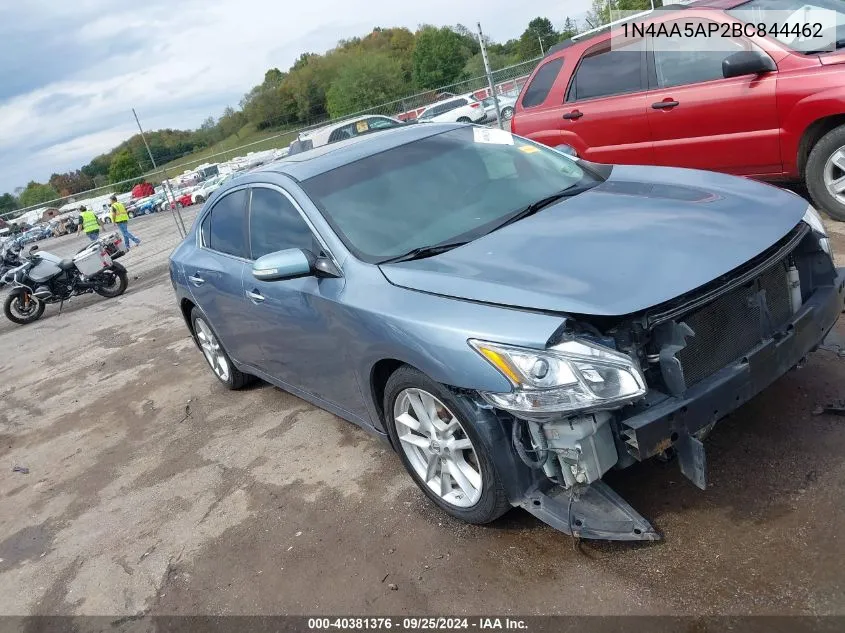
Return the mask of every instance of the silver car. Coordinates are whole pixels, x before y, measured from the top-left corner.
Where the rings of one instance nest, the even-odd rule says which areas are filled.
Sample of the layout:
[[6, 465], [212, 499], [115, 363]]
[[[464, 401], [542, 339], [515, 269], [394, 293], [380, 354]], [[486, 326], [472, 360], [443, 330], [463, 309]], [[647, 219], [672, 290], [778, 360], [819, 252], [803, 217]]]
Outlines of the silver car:
[[[704, 490], [707, 479], [704, 439], [718, 421], [771, 384], [816, 348], [839, 317], [845, 294], [845, 275], [834, 267], [825, 230], [814, 209], [795, 194], [742, 178], [695, 170], [591, 164], [498, 129], [472, 125], [431, 123], [397, 128], [328, 145], [287, 158], [227, 183], [212, 195], [169, 263], [177, 304], [194, 339], [219, 382], [234, 390], [259, 377], [369, 430], [391, 444], [419, 488], [446, 513], [475, 524], [492, 521], [513, 506], [521, 506], [555, 528], [589, 539], [656, 540], [658, 532], [603, 481], [604, 473], [675, 452], [681, 472]], [[320, 442], [304, 449], [325, 460]]]

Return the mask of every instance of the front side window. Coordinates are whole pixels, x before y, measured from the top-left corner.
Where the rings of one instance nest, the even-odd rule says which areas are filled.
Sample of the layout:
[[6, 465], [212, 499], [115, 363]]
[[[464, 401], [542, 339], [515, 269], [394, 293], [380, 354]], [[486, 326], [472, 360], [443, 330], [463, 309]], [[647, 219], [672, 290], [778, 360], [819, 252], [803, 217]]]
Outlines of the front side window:
[[562, 68], [565, 59], [561, 57], [552, 60], [543, 65], [537, 72], [526, 89], [522, 101], [522, 107], [527, 108], [533, 107], [543, 103], [547, 97], [557, 78]]
[[606, 48], [587, 54], [578, 67], [568, 101], [591, 99], [634, 92], [642, 90], [642, 53], [640, 43], [636, 43], [617, 49]]
[[[704, 82], [723, 78], [722, 62], [731, 55], [744, 50], [758, 49], [747, 40], [736, 38], [717, 38], [702, 36], [689, 37], [679, 34], [672, 37], [662, 36], [654, 39], [654, 55], [658, 86], [665, 88]], [[699, 32], [705, 32], [708, 22], [702, 21], [705, 29], [700, 31], [696, 28], [699, 22], [683, 22], [685, 28], [688, 23]], [[671, 32], [671, 22], [668, 30]]]
[[373, 155], [306, 180], [302, 186], [344, 243], [360, 259], [370, 262], [380, 262], [415, 249], [457, 239], [465, 241], [480, 237], [505, 218], [529, 204], [573, 186], [591, 186], [600, 180], [560, 153], [500, 130], [487, 130], [467, 126], [463, 129], [447, 131]]
[[309, 227], [291, 201], [279, 192], [268, 188], [256, 187], [252, 189], [249, 229], [252, 260], [271, 253], [292, 248], [314, 250], [314, 237]]
[[246, 190], [240, 190], [229, 194], [220, 199], [211, 210], [210, 219], [209, 238], [206, 245], [213, 250], [243, 258], [248, 258], [248, 245], [246, 229], [246, 202], [247, 194]]
[[354, 130], [354, 124], [349, 124], [336, 129], [329, 135], [328, 143], [332, 143], [351, 138], [355, 135]]

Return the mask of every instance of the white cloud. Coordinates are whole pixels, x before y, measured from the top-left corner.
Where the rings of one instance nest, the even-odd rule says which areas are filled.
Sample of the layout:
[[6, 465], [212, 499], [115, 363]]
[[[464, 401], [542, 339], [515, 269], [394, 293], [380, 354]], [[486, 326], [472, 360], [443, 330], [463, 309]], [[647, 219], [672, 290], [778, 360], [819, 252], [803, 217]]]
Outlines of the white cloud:
[[[45, 180], [53, 172], [80, 166], [135, 132], [130, 108], [137, 107], [146, 127], [196, 127], [205, 116], [219, 114], [226, 105], [232, 105], [273, 66], [286, 70], [302, 52], [323, 52], [336, 44], [337, 40], [367, 33], [374, 26], [406, 26], [413, 29], [421, 23], [474, 25], [479, 19], [486, 34], [499, 42], [519, 35], [531, 18], [546, 15], [559, 27], [567, 15], [575, 15], [588, 7], [589, 0], [535, 0], [533, 3], [514, 3], [512, 0], [429, 0], [421, 3], [399, 3], [374, 0], [370, 3], [350, 3], [348, 0], [310, 0], [309, 2], [279, 2], [278, 0], [181, 0], [179, 3], [151, 2], [143, 7], [129, 0], [77, 0], [75, 3], [34, 0], [0, 9], [0, 24], [14, 24], [16, 29], [49, 29], [61, 34], [70, 57], [78, 50], [94, 51], [78, 67], [22, 94], [3, 101], [0, 87], [0, 192], [32, 179]], [[68, 63], [53, 57], [38, 59], [39, 41], [31, 41], [33, 64]], [[0, 41], [10, 26], [0, 26]]]

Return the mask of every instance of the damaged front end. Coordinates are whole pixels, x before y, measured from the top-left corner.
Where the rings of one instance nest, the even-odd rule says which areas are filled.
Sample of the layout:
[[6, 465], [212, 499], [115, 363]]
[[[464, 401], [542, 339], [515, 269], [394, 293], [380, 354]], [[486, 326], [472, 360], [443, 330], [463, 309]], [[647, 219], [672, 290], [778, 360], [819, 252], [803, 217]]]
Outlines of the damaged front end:
[[472, 340], [472, 347], [506, 376], [514, 388], [510, 393], [480, 393], [489, 406], [511, 420], [511, 445], [521, 461], [538, 475], [516, 502], [549, 525], [577, 537], [614, 540], [659, 540], [660, 536], [649, 523], [600, 479], [610, 468], [623, 468], [650, 458], [677, 454], [680, 471], [702, 490], [707, 481], [704, 439], [715, 424], [795, 366], [820, 344], [842, 311], [845, 276], [835, 269], [821, 223], [806, 218], [774, 246], [740, 268], [688, 294], [632, 316], [568, 319], [540, 351]]

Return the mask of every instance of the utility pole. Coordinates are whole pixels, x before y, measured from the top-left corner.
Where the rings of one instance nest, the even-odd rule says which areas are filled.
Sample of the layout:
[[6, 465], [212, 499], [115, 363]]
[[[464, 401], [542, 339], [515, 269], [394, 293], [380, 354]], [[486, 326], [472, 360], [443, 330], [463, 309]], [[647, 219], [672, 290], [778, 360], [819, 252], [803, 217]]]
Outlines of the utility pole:
[[[186, 237], [187, 231], [180, 211], [177, 206], [175, 195], [174, 195], [165, 169], [161, 168], [160, 173], [164, 176], [165, 190], [165, 196], [166, 200], [168, 191], [172, 200], [168, 200], [172, 205], [174, 216], [174, 220], [177, 226], [177, 231], [182, 238]], [[134, 108], [132, 108], [133, 115], [139, 128], [140, 133], [152, 164], [154, 170], [158, 169], [146, 139], [144, 131], [141, 125], [137, 114]]]
[[545, 56], [544, 48], [542, 40], [541, 35], [535, 31], [535, 33], [537, 36], [540, 47], [541, 53], [541, 57]]
[[494, 100], [497, 116], [497, 122], [499, 129], [503, 129], [503, 125], [502, 121], [501, 112], [498, 96], [496, 93], [488, 56], [485, 42], [480, 22], [477, 23], [478, 29], [478, 34], [480, 46], [486, 74], [487, 76], [490, 93]]

